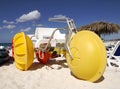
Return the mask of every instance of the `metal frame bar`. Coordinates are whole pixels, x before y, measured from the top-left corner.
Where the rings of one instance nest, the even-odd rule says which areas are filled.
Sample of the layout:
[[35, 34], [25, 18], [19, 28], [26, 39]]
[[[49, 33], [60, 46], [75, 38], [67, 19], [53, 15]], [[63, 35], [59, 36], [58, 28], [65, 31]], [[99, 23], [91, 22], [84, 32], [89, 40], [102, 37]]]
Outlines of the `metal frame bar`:
[[[73, 59], [72, 56], [71, 51], [70, 53], [69, 43], [71, 39], [71, 36], [75, 34], [76, 33], [77, 33], [76, 27], [74, 23], [73, 19], [70, 19], [66, 17], [63, 18], [62, 16], [62, 18], [58, 17], [60, 18], [56, 17], [54, 18], [49, 18], [49, 21], [60, 22], [67, 22], [68, 28], [67, 27], [68, 33], [67, 35], [66, 33], [66, 36], [65, 47], [69, 55], [71, 60]], [[44, 49], [39, 49], [43, 51], [41, 52], [45, 52], [52, 39], [54, 35], [57, 30], [65, 30], [65, 28], [57, 28], [59, 29], [55, 29], [52, 34], [47, 44]]]

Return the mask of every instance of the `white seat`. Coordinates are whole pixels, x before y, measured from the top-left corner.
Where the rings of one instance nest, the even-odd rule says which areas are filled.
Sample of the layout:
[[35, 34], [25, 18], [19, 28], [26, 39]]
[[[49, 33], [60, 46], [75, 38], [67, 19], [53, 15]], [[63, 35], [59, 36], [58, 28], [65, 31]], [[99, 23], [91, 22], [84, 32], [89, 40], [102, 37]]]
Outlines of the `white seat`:
[[112, 48], [111, 52], [109, 52], [107, 59], [107, 66], [110, 67], [116, 67], [120, 68], [120, 41], [118, 41], [115, 45], [113, 49]]

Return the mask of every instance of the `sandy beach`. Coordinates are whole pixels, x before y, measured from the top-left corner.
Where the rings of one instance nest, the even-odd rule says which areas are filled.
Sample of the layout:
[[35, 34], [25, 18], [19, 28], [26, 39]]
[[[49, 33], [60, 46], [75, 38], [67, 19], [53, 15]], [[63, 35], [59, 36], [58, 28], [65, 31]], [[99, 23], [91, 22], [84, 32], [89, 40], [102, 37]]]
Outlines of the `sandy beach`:
[[28, 71], [22, 71], [20, 70], [15, 67], [14, 62], [8, 62], [0, 67], [0, 89], [120, 89], [120, 84], [119, 86], [120, 80], [120, 70], [119, 70], [116, 68], [108, 68], [107, 66], [105, 72], [103, 76], [100, 80], [101, 81], [95, 82], [97, 83], [93, 83], [86, 81], [80, 80], [76, 78], [72, 75], [70, 70], [67, 65], [66, 60], [60, 60], [58, 61], [52, 60], [48, 63], [45, 65], [43, 65], [39, 63], [35, 60], [31, 67], [30, 67]]

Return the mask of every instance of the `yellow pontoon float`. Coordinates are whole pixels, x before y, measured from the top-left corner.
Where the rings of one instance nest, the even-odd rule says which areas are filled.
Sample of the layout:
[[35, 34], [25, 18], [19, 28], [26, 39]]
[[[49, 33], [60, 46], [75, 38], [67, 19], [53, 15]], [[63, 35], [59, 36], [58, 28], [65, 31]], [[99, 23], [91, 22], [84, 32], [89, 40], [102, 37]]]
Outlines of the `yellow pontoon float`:
[[[73, 20], [66, 17], [64, 18], [51, 18], [48, 20], [53, 21], [58, 21], [67, 22], [68, 26], [67, 30], [65, 46], [66, 52], [66, 58], [68, 65], [74, 76], [75, 76], [80, 79], [89, 81], [94, 82], [98, 80], [103, 74], [105, 70], [106, 66], [106, 59], [107, 59], [105, 46], [104, 45], [101, 39], [93, 32], [85, 30], [81, 31], [77, 31], [75, 26]], [[16, 34], [14, 38], [14, 56], [17, 69], [18, 68], [23, 70], [27, 70], [30, 66], [32, 64], [33, 58], [33, 48], [32, 43], [28, 37], [23, 33], [22, 32], [17, 34]], [[46, 53], [50, 51], [47, 50], [50, 48], [49, 45], [51, 40], [53, 36], [56, 31], [57, 30], [61, 30], [61, 27], [60, 29], [56, 29], [51, 36], [51, 37], [48, 42], [45, 46], [44, 48], [40, 48], [38, 49], [40, 53], [38, 53], [38, 57], [43, 58], [40, 60], [45, 61], [43, 60], [49, 57], [45, 57]], [[66, 30], [66, 28], [62, 28], [62, 30]], [[44, 63], [47, 62], [46, 60]]]
[[31, 40], [28, 36], [23, 33], [25, 32], [21, 32], [19, 33], [18, 33], [14, 36], [13, 41], [13, 53], [16, 67], [21, 70], [26, 70], [30, 67], [33, 62], [34, 58], [34, 51], [33, 44]]

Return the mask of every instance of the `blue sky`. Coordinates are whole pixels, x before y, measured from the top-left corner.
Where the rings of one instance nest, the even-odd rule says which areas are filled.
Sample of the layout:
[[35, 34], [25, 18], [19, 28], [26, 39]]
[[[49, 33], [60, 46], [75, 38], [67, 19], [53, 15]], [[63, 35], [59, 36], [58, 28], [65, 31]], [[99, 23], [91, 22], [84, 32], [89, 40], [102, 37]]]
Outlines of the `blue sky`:
[[[89, 24], [93, 22], [100, 21], [104, 21], [113, 23], [120, 24], [120, 0], [0, 0], [0, 43], [7, 42], [11, 42], [12, 37], [18, 32], [23, 31], [27, 34], [31, 34], [35, 32], [35, 28], [39, 26], [46, 27], [63, 27], [67, 24], [50, 22], [48, 20], [49, 17], [52, 17], [56, 15], [61, 16], [66, 16], [71, 18], [75, 20], [74, 21], [76, 25], [76, 27], [79, 27], [83, 25]], [[114, 38], [118, 38], [120, 34], [119, 32], [119, 35], [114, 34], [109, 36], [102, 36], [106, 39]]]

